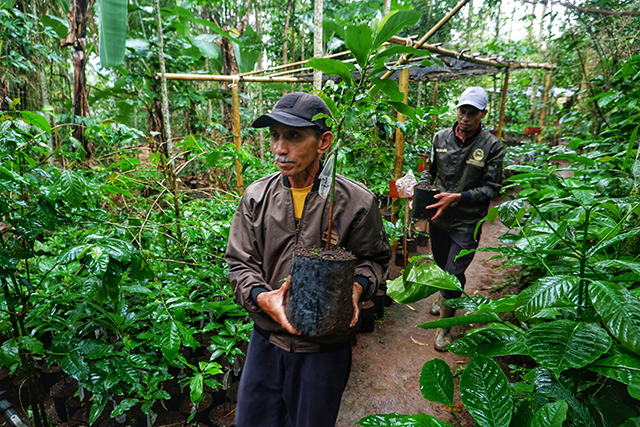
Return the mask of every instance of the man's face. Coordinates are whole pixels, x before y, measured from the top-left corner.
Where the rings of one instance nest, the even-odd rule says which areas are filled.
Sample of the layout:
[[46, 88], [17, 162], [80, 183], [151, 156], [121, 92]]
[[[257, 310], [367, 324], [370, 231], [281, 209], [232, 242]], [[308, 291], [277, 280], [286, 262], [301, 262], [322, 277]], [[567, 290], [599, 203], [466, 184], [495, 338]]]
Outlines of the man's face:
[[457, 116], [458, 127], [462, 132], [469, 133], [475, 131], [480, 124], [482, 119], [486, 116], [488, 110], [480, 110], [470, 105], [463, 105], [457, 108]]
[[294, 179], [305, 179], [310, 174], [314, 174], [314, 178], [320, 155], [328, 150], [330, 143], [327, 145], [324, 137], [328, 132], [317, 138], [313, 127], [305, 127], [301, 128], [291, 127], [280, 123], [274, 122], [270, 129], [270, 144], [271, 150], [275, 157], [276, 164], [283, 175]]

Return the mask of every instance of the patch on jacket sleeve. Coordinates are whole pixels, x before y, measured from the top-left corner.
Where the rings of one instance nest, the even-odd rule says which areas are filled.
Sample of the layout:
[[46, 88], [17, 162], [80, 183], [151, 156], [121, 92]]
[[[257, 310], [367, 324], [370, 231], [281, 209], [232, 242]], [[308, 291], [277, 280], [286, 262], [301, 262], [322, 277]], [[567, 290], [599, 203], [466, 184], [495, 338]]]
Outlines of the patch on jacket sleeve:
[[478, 148], [472, 153], [472, 158], [468, 159], [466, 163], [469, 164], [480, 167], [484, 167], [485, 166], [485, 162], [483, 161], [485, 154], [483, 149], [482, 148]]

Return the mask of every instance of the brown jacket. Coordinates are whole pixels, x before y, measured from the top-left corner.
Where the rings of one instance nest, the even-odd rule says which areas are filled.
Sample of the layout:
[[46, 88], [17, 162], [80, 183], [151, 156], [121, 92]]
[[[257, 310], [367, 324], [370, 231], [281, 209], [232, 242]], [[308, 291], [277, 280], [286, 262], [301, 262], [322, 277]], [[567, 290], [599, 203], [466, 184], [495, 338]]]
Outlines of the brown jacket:
[[[238, 302], [249, 312], [257, 327], [268, 334], [271, 343], [288, 351], [301, 352], [316, 352], [321, 350], [320, 343], [337, 343], [347, 341], [354, 331], [344, 336], [325, 337], [321, 340], [291, 335], [255, 304], [255, 298], [261, 291], [278, 289], [289, 274], [294, 245], [322, 246], [322, 236], [327, 232], [329, 211], [329, 197], [323, 199], [318, 193], [318, 179], [307, 196], [298, 232], [295, 224], [293, 202], [288, 179], [279, 173], [275, 173], [256, 181], [246, 189], [233, 219], [226, 254], [226, 260], [230, 268], [229, 277]], [[364, 286], [363, 299], [368, 298], [375, 293], [387, 268], [391, 253], [374, 194], [361, 184], [337, 174], [332, 235], [338, 239], [338, 246], [348, 249], [358, 258], [355, 280]]]

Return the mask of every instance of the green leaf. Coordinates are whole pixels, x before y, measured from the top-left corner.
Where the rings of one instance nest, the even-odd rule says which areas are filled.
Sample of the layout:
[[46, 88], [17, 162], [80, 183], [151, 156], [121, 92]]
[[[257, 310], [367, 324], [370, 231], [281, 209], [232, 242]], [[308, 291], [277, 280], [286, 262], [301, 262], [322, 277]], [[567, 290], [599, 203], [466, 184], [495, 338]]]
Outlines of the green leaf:
[[640, 417], [636, 417], [634, 418], [626, 420], [622, 425], [618, 426], [620, 427], [640, 427]]
[[[387, 281], [387, 294], [398, 303], [403, 304], [408, 304], [425, 298], [439, 290], [443, 289], [454, 290], [461, 290], [459, 282], [455, 276], [443, 271], [434, 263], [431, 254], [413, 258], [411, 262], [404, 271], [403, 275], [392, 281]], [[429, 260], [431, 263], [421, 263], [425, 260]]]
[[579, 283], [579, 279], [573, 276], [559, 276], [548, 276], [540, 279], [531, 286], [523, 290], [517, 297], [515, 309], [515, 314], [520, 321], [525, 321], [533, 317], [542, 310], [550, 307], [570, 293], [573, 288]]
[[59, 183], [59, 187], [65, 199], [74, 207], [79, 207], [82, 203], [84, 199], [84, 183], [72, 170], [63, 170], [60, 175]]
[[352, 52], [359, 66], [364, 70], [367, 66], [367, 62], [370, 56], [373, 40], [373, 33], [370, 26], [366, 24], [360, 25], [350, 25], [346, 27], [345, 38], [346, 47]]
[[112, 418], [120, 415], [128, 411], [136, 405], [140, 400], [136, 398], [125, 398], [116, 406], [115, 406], [110, 415]]
[[395, 107], [397, 111], [404, 115], [413, 119], [416, 117], [414, 108], [402, 102], [391, 102], [391, 104]]
[[388, 14], [383, 20], [376, 34], [373, 44], [373, 49], [376, 50], [385, 42], [389, 40], [392, 36], [397, 35], [404, 27], [411, 26], [417, 23], [420, 18], [421, 14], [413, 11], [407, 11], [395, 10]]
[[399, 89], [399, 85], [395, 80], [387, 79], [382, 79], [374, 77], [369, 80], [374, 84], [374, 92], [381, 91], [387, 95], [391, 101], [396, 102], [402, 103], [404, 99], [404, 95]]
[[127, 6], [128, 0], [98, 0], [99, 46], [99, 52], [101, 64], [104, 68], [114, 67], [122, 64], [124, 58], [126, 35], [127, 37]]
[[441, 403], [448, 406], [453, 406], [454, 388], [453, 376], [449, 367], [442, 359], [432, 359], [424, 364], [420, 377], [420, 386], [423, 397], [428, 400]]
[[402, 415], [395, 413], [383, 414], [370, 415], [362, 419], [355, 424], [365, 427], [453, 427], [449, 423], [440, 420], [432, 416], [425, 414]]
[[562, 320], [558, 320], [537, 325], [528, 330], [525, 334], [525, 343], [531, 356], [536, 362], [558, 374], [563, 371], [570, 368], [581, 368], [593, 362], [610, 348], [612, 341], [608, 333], [602, 328], [595, 324]]
[[501, 318], [496, 314], [491, 314], [477, 313], [463, 316], [458, 316], [450, 318], [446, 318], [422, 324], [417, 326], [424, 329], [446, 328], [450, 327], [475, 324], [482, 323], [499, 322]]
[[517, 199], [513, 200], [507, 201], [498, 206], [498, 212], [500, 221], [508, 228], [512, 228], [522, 217], [524, 213], [523, 202], [524, 204], [524, 199]]
[[416, 55], [421, 55], [425, 53], [425, 51], [409, 46], [401, 46], [395, 45], [397, 46], [392, 46], [378, 53], [373, 57], [373, 61], [384, 58], [401, 53]]
[[619, 284], [607, 282], [594, 281], [589, 284], [589, 293], [593, 306], [602, 318], [603, 322], [611, 334], [619, 340], [624, 345], [628, 347], [640, 355], [640, 300], [631, 294]]
[[163, 325], [162, 333], [161, 338], [161, 350], [165, 358], [169, 361], [173, 361], [177, 355], [180, 347], [180, 332], [178, 327], [175, 322], [171, 320]]
[[21, 114], [25, 119], [29, 123], [44, 131], [49, 134], [51, 134], [52, 130], [50, 125], [46, 118], [39, 114], [30, 112], [22, 111]]
[[535, 413], [533, 419], [531, 420], [530, 427], [561, 427], [567, 416], [568, 404], [563, 400], [558, 401], [546, 404]]
[[[58, 17], [54, 15], [47, 14], [40, 17], [41, 23], [46, 27], [53, 29], [54, 31], [61, 39], [66, 37], [68, 33], [68, 28], [69, 24], [65, 19]], [[67, 3], [67, 7], [69, 6]]]
[[463, 403], [476, 422], [477, 427], [508, 427], [512, 416], [513, 404], [509, 383], [506, 376], [492, 359], [482, 356], [475, 356], [466, 368], [460, 380], [460, 395]]
[[92, 426], [104, 410], [109, 400], [109, 393], [105, 392], [98, 395], [94, 394], [89, 416], [89, 424]]
[[18, 339], [20, 347], [21, 348], [31, 353], [39, 355], [44, 355], [44, 347], [43, 343], [36, 338], [32, 336], [23, 336]]
[[351, 71], [355, 70], [355, 67], [351, 64], [347, 64], [333, 59], [319, 58], [314, 58], [307, 63], [308, 66], [320, 71], [330, 76], [333, 75], [337, 75], [349, 86], [353, 85], [354, 80]]
[[67, 355], [61, 360], [60, 365], [62, 369], [66, 374], [80, 382], [84, 382], [88, 379], [90, 371], [90, 367], [82, 356], [78, 354], [71, 353]]
[[477, 354], [489, 357], [512, 355], [527, 355], [528, 352], [524, 344], [524, 334], [513, 328], [499, 323], [494, 323], [483, 328], [474, 330], [454, 342], [446, 349], [459, 356], [468, 357], [472, 357]]
[[3, 365], [7, 367], [11, 367], [15, 363], [19, 362], [19, 349], [17, 341], [14, 339], [9, 339], [3, 343], [0, 347], [0, 361]]
[[588, 366], [589, 369], [602, 375], [625, 384], [628, 386], [629, 394], [636, 399], [640, 399], [640, 356], [624, 354], [618, 354], [595, 362]]
[[190, 38], [191, 43], [199, 49], [201, 53], [205, 58], [216, 59], [220, 57], [221, 53], [221, 49], [214, 43], [215, 39], [214, 34], [202, 34], [195, 37]]
[[193, 404], [198, 405], [203, 397], [203, 375], [200, 373], [195, 373], [191, 379], [189, 385], [190, 383], [190, 399]]

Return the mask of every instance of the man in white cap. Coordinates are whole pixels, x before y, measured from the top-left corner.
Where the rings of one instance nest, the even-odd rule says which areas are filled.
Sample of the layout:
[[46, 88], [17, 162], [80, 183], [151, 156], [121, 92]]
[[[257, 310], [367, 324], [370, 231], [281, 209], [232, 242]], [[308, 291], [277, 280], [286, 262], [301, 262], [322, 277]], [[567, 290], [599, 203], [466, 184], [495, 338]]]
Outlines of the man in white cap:
[[[481, 230], [475, 235], [476, 226], [487, 214], [490, 200], [498, 196], [501, 188], [502, 174], [502, 163], [505, 153], [505, 146], [498, 138], [482, 127], [481, 121], [487, 114], [487, 93], [480, 87], [469, 87], [461, 95], [456, 109], [458, 118], [453, 127], [435, 133], [432, 144], [429, 168], [422, 173], [421, 180], [435, 185], [441, 192], [435, 196], [437, 202], [425, 208], [430, 209], [437, 209], [429, 222], [429, 229], [434, 259], [439, 267], [457, 277], [464, 288], [466, 279], [465, 271], [473, 259], [474, 253], [455, 259], [462, 250], [477, 249]], [[453, 317], [456, 309], [439, 304], [444, 300], [461, 297], [461, 292], [443, 290], [431, 309], [431, 313], [435, 315], [439, 314], [441, 319]], [[442, 328], [437, 331], [434, 347], [443, 352], [453, 340], [449, 328]]]

